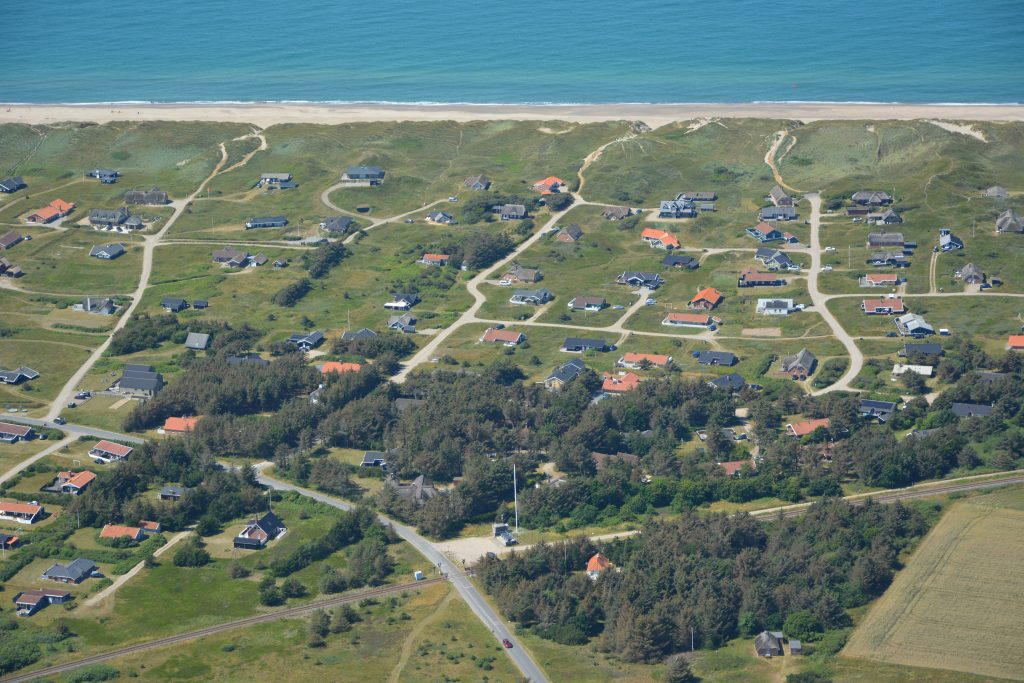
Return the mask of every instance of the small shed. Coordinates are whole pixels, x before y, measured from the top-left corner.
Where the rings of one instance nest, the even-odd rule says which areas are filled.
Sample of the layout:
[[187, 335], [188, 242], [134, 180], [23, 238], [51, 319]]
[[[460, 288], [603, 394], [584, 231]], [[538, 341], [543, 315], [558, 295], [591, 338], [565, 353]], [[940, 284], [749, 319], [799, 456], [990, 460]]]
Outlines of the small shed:
[[790, 655], [802, 655], [803, 653], [801, 641], [795, 639], [789, 638]]

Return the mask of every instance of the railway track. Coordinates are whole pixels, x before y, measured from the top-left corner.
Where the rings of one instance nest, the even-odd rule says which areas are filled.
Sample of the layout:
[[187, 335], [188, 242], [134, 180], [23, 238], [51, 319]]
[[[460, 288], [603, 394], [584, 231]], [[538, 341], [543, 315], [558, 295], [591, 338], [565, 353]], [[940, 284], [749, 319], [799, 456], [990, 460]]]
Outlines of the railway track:
[[81, 667], [102, 662], [135, 653], [188, 641], [244, 627], [277, 620], [299, 617], [319, 609], [329, 608], [370, 598], [404, 591], [447, 581], [447, 577], [440, 576], [416, 582], [382, 587], [354, 594], [340, 596], [274, 612], [254, 616], [137, 644], [104, 653], [94, 655], [70, 662], [2, 678], [3, 683], [18, 683], [34, 680], [42, 677], [58, 675]]

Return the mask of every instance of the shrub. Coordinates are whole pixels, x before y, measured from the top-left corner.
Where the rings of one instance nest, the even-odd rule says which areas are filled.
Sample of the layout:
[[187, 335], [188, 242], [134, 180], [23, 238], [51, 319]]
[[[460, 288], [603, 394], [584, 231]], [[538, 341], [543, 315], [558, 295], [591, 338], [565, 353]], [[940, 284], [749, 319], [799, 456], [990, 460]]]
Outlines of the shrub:
[[181, 567], [200, 567], [208, 564], [211, 560], [210, 554], [206, 551], [202, 542], [197, 536], [193, 536], [189, 541], [175, 552], [173, 559], [173, 565]]

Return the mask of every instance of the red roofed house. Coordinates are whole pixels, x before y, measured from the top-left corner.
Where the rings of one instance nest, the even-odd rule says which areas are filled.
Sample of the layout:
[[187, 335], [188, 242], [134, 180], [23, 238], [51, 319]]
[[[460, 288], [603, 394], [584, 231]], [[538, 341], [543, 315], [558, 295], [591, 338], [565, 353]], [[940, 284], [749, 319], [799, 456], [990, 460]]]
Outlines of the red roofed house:
[[680, 248], [680, 243], [677, 237], [672, 233], [652, 228], [645, 228], [641, 234], [641, 239], [649, 244], [652, 248], [671, 249], [676, 249]]
[[32, 428], [24, 425], [0, 422], [0, 442], [9, 443], [15, 443], [20, 440], [26, 440], [31, 438], [34, 432]]
[[109, 539], [116, 539], [126, 537], [134, 541], [142, 541], [145, 537], [145, 533], [142, 528], [109, 524], [105, 524], [100, 533], [100, 538]]
[[650, 354], [646, 353], [626, 352], [624, 356], [617, 361], [617, 366], [634, 369], [639, 367], [645, 361], [654, 366], [659, 367], [665, 367], [672, 363], [673, 359], [671, 356], [660, 354]]
[[864, 300], [861, 305], [862, 310], [869, 315], [881, 315], [904, 314], [905, 308], [902, 299], [897, 298], [885, 299], [874, 299]]
[[50, 604], [67, 602], [73, 595], [67, 590], [49, 589], [33, 589], [21, 592], [14, 599], [16, 610], [20, 616], [30, 616], [40, 609]]
[[794, 424], [787, 424], [786, 427], [789, 434], [796, 437], [800, 437], [808, 435], [812, 433], [819, 428], [829, 428], [831, 419], [827, 418], [818, 419], [801, 422]]
[[162, 530], [162, 526], [159, 522], [153, 521], [140, 521], [139, 526], [146, 534], [155, 533], [160, 533]]
[[785, 239], [783, 233], [768, 223], [763, 221], [753, 227], [746, 229], [747, 234], [755, 238], [762, 243], [773, 241], [777, 241]]
[[859, 283], [861, 287], [884, 287], [895, 286], [899, 284], [899, 278], [896, 274], [890, 273], [876, 273], [874, 274], [867, 274], [860, 278]]
[[167, 418], [162, 429], [163, 433], [168, 434], [186, 434], [192, 432], [195, 428], [201, 417], [196, 416], [194, 417], [171, 417]]
[[353, 372], [360, 372], [362, 368], [362, 364], [351, 362], [328, 361], [319, 367], [322, 374], [335, 373], [339, 373], [341, 374]]
[[553, 176], [548, 177], [533, 184], [533, 189], [540, 192], [543, 194], [561, 193], [562, 188], [566, 185], [564, 181], [557, 177]]
[[602, 391], [606, 393], [619, 394], [626, 393], [635, 390], [639, 387], [640, 377], [634, 373], [630, 372], [621, 373], [617, 375], [606, 372], [603, 375]]
[[84, 491], [88, 486], [96, 477], [95, 473], [88, 471], [77, 472], [63, 471], [58, 473], [55, 486], [60, 488], [62, 493], [77, 495]]
[[723, 299], [723, 295], [716, 289], [708, 287], [702, 290], [689, 301], [688, 307], [693, 309], [708, 310], [714, 309]]
[[602, 572], [610, 568], [611, 566], [610, 560], [600, 552], [599, 552], [590, 558], [587, 564], [587, 576], [593, 580], [596, 580]]
[[0, 501], [0, 519], [26, 524], [31, 524], [37, 521], [44, 514], [45, 510], [41, 505], [25, 503]]
[[480, 339], [481, 342], [490, 343], [499, 343], [508, 346], [515, 346], [523, 342], [526, 338], [524, 334], [511, 330], [506, 329], [488, 328]]
[[735, 477], [739, 476], [744, 465], [753, 466], [752, 460], [741, 460], [737, 461], [717, 462], [717, 466], [721, 468], [727, 477]]
[[662, 321], [662, 325], [671, 326], [704, 327], [710, 327], [713, 321], [711, 317], [703, 314], [670, 312], [666, 316]]
[[1024, 335], [1011, 335], [1008, 339], [1008, 348], [1011, 350], [1024, 350]]
[[449, 255], [425, 253], [419, 261], [421, 264], [440, 266], [447, 266], [450, 260], [450, 256]]
[[75, 204], [66, 202], [60, 199], [56, 199], [47, 206], [30, 214], [27, 218], [27, 222], [38, 223], [49, 223], [70, 214], [75, 209]]
[[105, 440], [100, 440], [89, 452], [89, 456], [101, 463], [107, 463], [124, 459], [133, 451], [133, 448], [120, 444]]

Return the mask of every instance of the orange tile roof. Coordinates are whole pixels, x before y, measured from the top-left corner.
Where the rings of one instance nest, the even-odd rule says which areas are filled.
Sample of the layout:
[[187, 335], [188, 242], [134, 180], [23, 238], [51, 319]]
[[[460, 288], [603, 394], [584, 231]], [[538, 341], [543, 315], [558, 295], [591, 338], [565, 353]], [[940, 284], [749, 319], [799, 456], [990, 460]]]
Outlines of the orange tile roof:
[[106, 524], [101, 531], [100, 536], [102, 538], [114, 539], [123, 537], [138, 538], [142, 531], [141, 528], [118, 525]]
[[90, 471], [84, 471], [76, 473], [68, 471], [59, 473], [59, 477], [66, 479], [65, 484], [69, 484], [76, 487], [81, 488], [87, 485], [96, 478], [96, 474]]
[[639, 387], [640, 381], [640, 377], [634, 373], [628, 372], [616, 375], [606, 372], [603, 375], [604, 380], [602, 386], [603, 391], [611, 393], [624, 393], [635, 390]]
[[766, 235], [776, 230], [776, 228], [770, 224], [763, 221], [754, 226], [754, 230]]
[[741, 460], [739, 461], [730, 461], [717, 463], [718, 466], [723, 469], [723, 470], [727, 476], [734, 476], [739, 472], [740, 472], [743, 466], [751, 464], [751, 460]]
[[346, 362], [328, 361], [323, 364], [320, 369], [323, 374], [333, 373], [340, 373], [359, 372], [362, 368], [362, 364], [351, 362]]
[[450, 259], [450, 255], [445, 254], [441, 254], [425, 253], [422, 258], [422, 260], [427, 261], [446, 261]]
[[35, 217], [38, 220], [47, 221], [59, 215], [60, 211], [51, 206], [47, 206], [30, 214], [29, 218]]
[[666, 365], [670, 362], [671, 356], [660, 354], [654, 354], [631, 352], [625, 352], [623, 360], [628, 363], [637, 363], [646, 360], [655, 365], [660, 366]]
[[896, 282], [898, 278], [896, 274], [880, 273], [868, 274], [864, 276], [866, 280], [874, 283], [885, 282]]
[[723, 295], [717, 289], [709, 287], [702, 290], [695, 295], [690, 301], [691, 304], [704, 300], [714, 306], [721, 302]]
[[600, 572], [605, 570], [611, 566], [610, 560], [601, 553], [599, 552], [590, 558], [587, 564], [587, 572]]
[[830, 418], [823, 418], [787, 425], [792, 435], [797, 436], [804, 436], [810, 434], [820, 427], [828, 428], [830, 424]]
[[56, 199], [48, 205], [60, 212], [65, 213], [72, 211], [76, 205], [72, 203], [67, 202], [61, 199]]
[[514, 330], [504, 329], [489, 328], [482, 337], [482, 341], [493, 343], [518, 343], [522, 334]]
[[642, 231], [641, 235], [642, 239], [648, 239], [657, 240], [666, 245], [672, 246], [675, 248], [680, 248], [680, 243], [678, 239], [673, 233], [653, 228], [647, 228]]
[[94, 445], [92, 450], [100, 450], [121, 458], [128, 456], [134, 449], [131, 447], [105, 440], [101, 440]]
[[901, 313], [905, 311], [904, 305], [902, 299], [897, 298], [891, 299], [868, 299], [863, 301], [863, 307], [866, 312], [873, 311], [882, 308], [884, 309], [891, 308], [894, 313]]
[[542, 190], [542, 194], [550, 194], [551, 188], [554, 186], [564, 186], [566, 183], [560, 178], [553, 176], [548, 177], [533, 184], [534, 189]]
[[139, 521], [139, 527], [146, 531], [154, 532], [158, 532], [161, 528], [160, 523], [155, 521]]
[[1010, 347], [1015, 349], [1020, 348], [1024, 348], [1024, 335], [1011, 335], [1008, 339], [1008, 343]]
[[163, 428], [165, 432], [180, 432], [178, 433], [190, 432], [194, 430], [201, 417], [170, 417], [166, 419]]
[[39, 505], [33, 504], [14, 502], [6, 502], [0, 501], [0, 513], [6, 512], [28, 514], [37, 514], [43, 510], [43, 507]]
[[678, 322], [697, 323], [707, 325], [710, 321], [710, 317], [704, 314], [671, 312], [667, 314], [666, 319], [670, 322]]

